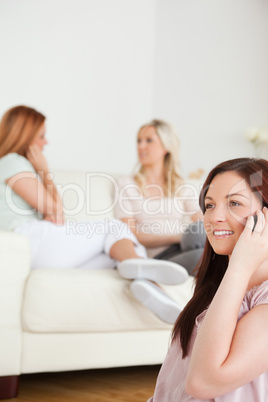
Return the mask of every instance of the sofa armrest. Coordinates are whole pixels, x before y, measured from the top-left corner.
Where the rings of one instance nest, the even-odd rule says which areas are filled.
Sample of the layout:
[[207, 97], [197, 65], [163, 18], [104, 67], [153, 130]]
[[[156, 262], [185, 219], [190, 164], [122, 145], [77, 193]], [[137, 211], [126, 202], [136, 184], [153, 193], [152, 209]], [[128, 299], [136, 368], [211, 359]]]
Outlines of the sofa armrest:
[[28, 241], [24, 236], [12, 232], [0, 231], [0, 376], [4, 376], [20, 374], [21, 366], [22, 332], [21, 318], [23, 294], [26, 280], [30, 271], [30, 245]]

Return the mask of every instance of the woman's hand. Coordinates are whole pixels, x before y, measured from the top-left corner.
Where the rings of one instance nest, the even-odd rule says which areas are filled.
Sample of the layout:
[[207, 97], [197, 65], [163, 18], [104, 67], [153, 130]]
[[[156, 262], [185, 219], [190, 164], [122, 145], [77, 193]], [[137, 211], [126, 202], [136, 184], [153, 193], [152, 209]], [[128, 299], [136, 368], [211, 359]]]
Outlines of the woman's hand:
[[[56, 187], [50, 174], [48, 165], [47, 161], [40, 148], [36, 145], [31, 145], [28, 150], [26, 156], [33, 166], [35, 170], [41, 179], [44, 187], [44, 193], [41, 197], [42, 200], [44, 200], [44, 206], [48, 203], [51, 207], [43, 207], [42, 209], [43, 219], [51, 222], [57, 225], [64, 225], [64, 218], [63, 207], [60, 195], [59, 195]], [[50, 197], [52, 197], [51, 203], [50, 201]]]
[[257, 222], [254, 229], [254, 220], [253, 216], [249, 216], [246, 224], [245, 228], [241, 234], [240, 237], [235, 246], [229, 262], [229, 269], [235, 268], [236, 270], [240, 269], [244, 274], [247, 273], [251, 276], [255, 271], [268, 257], [268, 210], [265, 206], [261, 212], [261, 210], [257, 212]]
[[59, 209], [58, 211], [53, 214], [47, 214], [43, 216], [43, 219], [48, 221], [58, 226], [60, 226], [64, 225], [64, 215], [62, 209]]
[[49, 169], [47, 161], [45, 157], [40, 148], [36, 145], [30, 145], [26, 154], [28, 160], [30, 161], [34, 168], [37, 173], [42, 177], [42, 174], [47, 174], [49, 173]]

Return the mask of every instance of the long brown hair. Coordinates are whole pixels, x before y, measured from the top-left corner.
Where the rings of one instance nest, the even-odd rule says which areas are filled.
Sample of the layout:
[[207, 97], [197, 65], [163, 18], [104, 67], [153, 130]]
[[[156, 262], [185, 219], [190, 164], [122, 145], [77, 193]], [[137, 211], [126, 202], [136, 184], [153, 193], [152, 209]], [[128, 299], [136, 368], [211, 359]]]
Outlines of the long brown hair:
[[0, 123], [0, 158], [7, 154], [14, 152], [26, 157], [26, 153], [29, 145], [35, 136], [45, 120], [45, 116], [39, 112], [32, 108], [25, 106], [17, 106], [8, 110], [3, 116]]
[[[208, 307], [212, 300], [220, 284], [228, 266], [228, 256], [216, 254], [207, 239], [206, 240], [204, 251], [200, 261], [196, 268], [195, 287], [193, 296], [179, 316], [174, 326], [172, 334], [172, 342], [179, 336], [183, 353], [183, 358], [187, 356], [189, 343], [194, 326], [196, 317]], [[239, 158], [226, 161], [218, 165], [209, 173], [201, 191], [199, 199], [199, 204], [204, 214], [205, 211], [204, 199], [211, 183], [215, 176], [230, 171], [236, 172], [250, 187], [252, 191], [259, 199], [263, 206], [268, 206], [268, 163], [265, 159]]]

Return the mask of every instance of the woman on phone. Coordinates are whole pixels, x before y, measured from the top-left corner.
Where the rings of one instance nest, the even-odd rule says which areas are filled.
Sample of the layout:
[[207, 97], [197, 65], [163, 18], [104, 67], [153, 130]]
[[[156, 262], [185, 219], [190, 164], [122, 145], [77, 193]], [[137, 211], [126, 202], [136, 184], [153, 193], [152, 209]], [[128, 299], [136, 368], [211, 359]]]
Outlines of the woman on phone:
[[[200, 205], [204, 215], [204, 222], [207, 238], [203, 256], [197, 268], [195, 292], [193, 296], [180, 315], [174, 327], [171, 345], [158, 377], [154, 395], [149, 401], [160, 402], [212, 401], [223, 402], [266, 402], [268, 385], [268, 208], [268, 161], [260, 159], [240, 158], [221, 163], [210, 172], [204, 184], [200, 197]], [[256, 214], [258, 223], [253, 223]]]

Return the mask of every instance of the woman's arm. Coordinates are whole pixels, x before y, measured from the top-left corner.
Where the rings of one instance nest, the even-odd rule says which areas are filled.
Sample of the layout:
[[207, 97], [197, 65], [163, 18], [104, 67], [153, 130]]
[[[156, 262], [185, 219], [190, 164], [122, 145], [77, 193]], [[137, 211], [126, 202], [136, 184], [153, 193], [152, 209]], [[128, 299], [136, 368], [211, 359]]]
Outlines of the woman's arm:
[[179, 244], [181, 239], [181, 234], [171, 235], [161, 235], [150, 233], [145, 233], [146, 227], [140, 229], [136, 219], [132, 217], [126, 217], [121, 219], [123, 222], [127, 223], [132, 231], [135, 235], [139, 242], [143, 245], [148, 248], [151, 248], [165, 246], [169, 246], [173, 244]]
[[47, 161], [44, 155], [38, 146], [34, 145], [31, 145], [28, 150], [27, 154], [27, 158], [31, 163], [41, 179], [45, 190], [44, 192], [46, 199], [49, 194], [53, 200], [52, 207], [53, 211], [44, 215], [44, 219], [48, 220], [56, 224], [60, 224], [60, 225], [64, 223], [64, 218], [62, 201], [60, 196], [53, 181], [52, 176], [49, 169]]
[[[122, 177], [117, 180], [118, 186], [118, 197], [115, 209], [115, 216], [119, 219], [128, 224], [133, 233], [134, 233], [141, 244], [148, 248], [152, 248], [164, 246], [169, 246], [173, 244], [179, 244], [181, 239], [181, 234], [169, 235], [153, 233], [153, 224], [138, 222], [135, 216], [142, 209], [144, 204], [147, 200], [144, 196], [141, 187], [129, 177]], [[157, 214], [155, 224], [158, 225]]]
[[30, 172], [24, 172], [15, 175], [10, 178], [6, 180], [6, 184], [22, 198], [31, 206], [37, 211], [43, 215], [45, 220], [49, 220], [57, 224], [63, 224], [61, 203], [59, 207], [54, 200], [51, 195], [46, 189], [41, 181], [37, 178], [35, 174]]
[[253, 274], [263, 263], [268, 256], [268, 217], [267, 210], [264, 211], [266, 222], [263, 232], [260, 226], [260, 218], [253, 233], [253, 217], [249, 219], [245, 228], [241, 235], [231, 256], [228, 268], [219, 288], [210, 306], [198, 333], [191, 358], [186, 381], [186, 392], [195, 397], [208, 399], [225, 394], [249, 382], [268, 369], [268, 343], [267, 339], [268, 329], [268, 305], [260, 305], [251, 310], [237, 323], [239, 311], [245, 294], [249, 286]]
[[33, 166], [35, 170], [41, 178], [46, 189], [51, 195], [54, 200], [58, 203], [58, 205], [62, 204], [61, 198], [52, 179], [52, 176], [49, 169], [47, 161], [44, 155], [40, 149], [35, 145], [31, 145], [27, 153], [27, 159], [30, 161]]
[[28, 159], [38, 174], [41, 179], [41, 181], [36, 174], [27, 171], [16, 174], [6, 180], [6, 184], [37, 211], [43, 215], [43, 219], [48, 220], [56, 224], [61, 225], [64, 223], [63, 210], [62, 202], [53, 182], [50, 177], [47, 161], [39, 148], [35, 146], [31, 146], [27, 154]]

